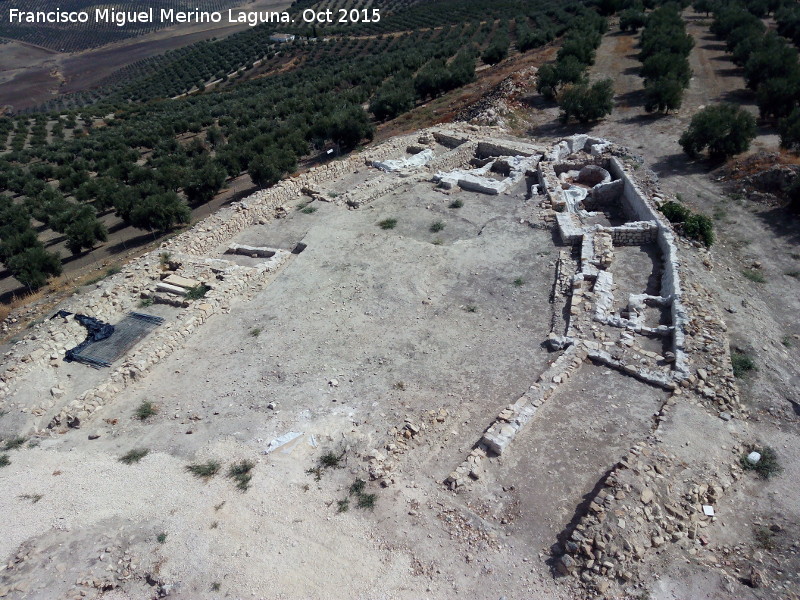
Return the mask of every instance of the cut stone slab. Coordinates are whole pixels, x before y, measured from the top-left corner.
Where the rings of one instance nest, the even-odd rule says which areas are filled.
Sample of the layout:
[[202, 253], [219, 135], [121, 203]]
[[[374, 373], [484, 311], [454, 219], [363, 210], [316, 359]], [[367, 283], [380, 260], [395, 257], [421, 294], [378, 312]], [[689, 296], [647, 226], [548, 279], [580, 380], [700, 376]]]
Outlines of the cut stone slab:
[[277, 249], [266, 247], [259, 247], [236, 244], [230, 244], [226, 253], [231, 254], [237, 254], [261, 258], [271, 258], [277, 253]]
[[183, 277], [175, 274], [171, 274], [161, 282], [174, 286], [187, 289], [192, 288], [198, 286], [201, 282], [196, 280]]
[[183, 296], [187, 295], [187, 288], [180, 286], [170, 284], [162, 281], [157, 284], [157, 291], [164, 292], [176, 295]]

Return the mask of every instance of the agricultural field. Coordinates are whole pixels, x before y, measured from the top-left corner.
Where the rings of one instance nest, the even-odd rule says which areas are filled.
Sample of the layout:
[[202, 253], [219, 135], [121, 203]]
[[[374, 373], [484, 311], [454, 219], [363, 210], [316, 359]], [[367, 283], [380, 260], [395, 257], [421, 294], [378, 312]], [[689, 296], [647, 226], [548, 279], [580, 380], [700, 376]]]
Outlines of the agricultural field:
[[[121, 28], [114, 23], [94, 22], [93, 11], [105, 6], [90, 0], [65, 0], [58, 3], [58, 8], [64, 12], [88, 11], [92, 16], [91, 22], [84, 24], [75, 24], [69, 23], [53, 24], [11, 23], [6, 20], [0, 21], [0, 37], [21, 42], [59, 52], [70, 53], [98, 47], [147, 34], [172, 25], [168, 23], [163, 23], [157, 18], [155, 23], [131, 23]], [[218, 11], [239, 5], [238, 0], [206, 0], [192, 1], [152, 0], [148, 2], [124, 3], [124, 10], [130, 12], [145, 11], [151, 8], [157, 13], [162, 8], [173, 8], [177, 10], [190, 10], [195, 8], [211, 11]], [[54, 4], [46, 0], [23, 0], [14, 3], [14, 7], [26, 12], [51, 11], [55, 9]]]

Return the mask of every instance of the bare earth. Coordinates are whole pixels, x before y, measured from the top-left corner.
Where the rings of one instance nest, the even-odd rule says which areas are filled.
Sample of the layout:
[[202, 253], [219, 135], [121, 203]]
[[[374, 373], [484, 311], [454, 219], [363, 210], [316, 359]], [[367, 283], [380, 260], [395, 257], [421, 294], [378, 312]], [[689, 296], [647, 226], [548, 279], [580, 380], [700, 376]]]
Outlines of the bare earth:
[[[675, 141], [698, 106], [737, 94], [744, 85], [704, 26], [692, 24], [694, 81], [681, 112], [662, 118], [642, 117], [633, 35], [606, 35], [593, 74], [615, 73], [618, 108], [591, 132], [625, 145], [661, 177], [661, 189], [710, 214], [716, 209], [719, 240], [708, 253], [681, 242], [680, 253], [687, 288], [716, 324], [720, 313], [732, 345], [751, 352], [759, 369], [738, 386], [745, 409], [728, 420], [696, 394], [675, 394], [600, 365], [584, 364], [558, 388], [502, 456], [490, 458], [485, 471], [467, 487], [452, 491], [442, 484], [501, 410], [525, 393], [557, 356], [542, 345], [565, 307], [550, 302], [561, 244], [524, 181], [497, 197], [455, 188], [445, 194], [414, 174], [383, 176], [361, 164], [317, 190], [329, 199], [354, 196], [373, 180], [393, 184], [361, 208], [315, 200], [311, 215], [294, 209], [311, 197], [296, 195], [283, 218], [265, 218], [203, 254], [251, 268], [261, 260], [223, 254], [229, 242], [291, 251], [301, 241], [306, 251], [290, 255], [261, 282], [250, 283], [186, 336], [185, 344], [146, 370], [126, 362], [133, 372], [74, 428], [50, 421], [110, 374], [45, 356], [21, 374], [3, 400], [0, 439], [29, 435], [24, 448], [7, 452], [12, 464], [0, 469], [0, 512], [8, 516], [0, 531], [0, 597], [17, 598], [246, 598], [710, 598], [714, 599], [797, 598], [800, 495], [798, 279], [784, 274], [799, 268], [796, 226], [776, 224], [769, 212], [726, 197], [702, 164], [688, 164]], [[618, 462], [643, 448], [669, 453], [669, 470], [654, 472], [631, 463], [630, 473], [647, 472], [674, 492], [664, 502], [679, 502], [689, 481], [725, 488], [698, 537], [653, 542], [634, 577], [604, 592], [557, 574], [555, 560]], [[661, 261], [647, 245], [616, 249], [615, 276], [624, 295], [650, 291]], [[120, 316], [134, 280], [160, 271], [156, 256], [69, 301], [89, 306], [108, 290]], [[738, 467], [743, 444], [773, 446], [785, 471], [767, 482]], [[555, 123], [556, 108], [535, 105], [542, 110], [518, 109], [517, 116], [537, 141], [574, 132]], [[79, 325], [56, 322], [55, 333], [39, 325], [7, 357], [8, 363], [42, 343], [83, 339]], [[250, 489], [242, 493], [224, 473], [242, 458], [256, 461]], [[358, 477], [376, 497], [374, 509], [359, 509], [347, 490]], [[211, 459], [220, 461], [223, 471], [206, 481], [187, 473], [185, 466]], [[178, 324], [182, 310], [156, 303], [145, 310]], [[309, 473], [327, 451], [342, 457], [340, 467]], [[740, 275], [756, 259], [768, 282], [758, 285]], [[132, 466], [116, 460], [132, 448], [148, 448], [149, 454]], [[304, 434], [267, 455], [268, 443], [289, 431]], [[144, 400], [155, 403], [157, 414], [141, 422], [133, 413]], [[757, 143], [774, 149], [775, 135], [765, 130]], [[751, 587], [753, 566], [767, 579], [763, 586]], [[630, 490], [618, 502], [639, 502], [639, 489]], [[386, 218], [398, 219], [394, 230], [376, 226]], [[350, 497], [349, 511], [337, 513], [337, 502]], [[633, 519], [608, 510], [609, 520]]]

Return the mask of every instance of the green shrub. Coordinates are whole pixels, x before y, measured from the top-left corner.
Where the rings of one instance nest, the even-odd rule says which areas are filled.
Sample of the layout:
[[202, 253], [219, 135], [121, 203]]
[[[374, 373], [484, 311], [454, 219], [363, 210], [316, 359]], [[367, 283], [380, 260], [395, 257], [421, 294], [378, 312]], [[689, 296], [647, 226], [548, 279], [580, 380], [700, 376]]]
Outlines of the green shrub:
[[249, 487], [249, 483], [252, 478], [250, 471], [255, 467], [255, 463], [249, 460], [244, 460], [232, 465], [229, 469], [228, 476], [237, 482], [237, 488], [245, 492]]
[[373, 510], [374, 508], [377, 497], [376, 494], [360, 494], [358, 497], [358, 502], [357, 504], [358, 508], [367, 509]]
[[669, 201], [662, 205], [659, 209], [671, 223], [678, 223], [682, 224], [681, 231], [687, 238], [700, 240], [709, 248], [713, 243], [715, 238], [713, 228], [713, 222], [708, 216], [693, 213], [689, 208], [677, 202]]
[[157, 408], [152, 402], [148, 401], [144, 401], [136, 408], [135, 415], [139, 420], [143, 421], [156, 414], [157, 412]]
[[205, 297], [207, 293], [211, 288], [204, 284], [200, 284], [193, 287], [188, 290], [185, 296], [187, 300], [196, 300], [201, 299]]
[[18, 436], [5, 441], [3, 448], [4, 451], [8, 451], [18, 449], [22, 447], [26, 443], [26, 438], [22, 436]]
[[683, 225], [683, 234], [692, 239], [697, 239], [704, 243], [705, 247], [710, 247], [714, 241], [713, 223], [711, 219], [705, 215], [695, 214], [691, 214], [686, 219]]
[[[745, 470], [754, 470], [764, 479], [768, 479], [782, 472], [782, 468], [778, 462], [777, 455], [773, 448], [768, 446], [760, 447], [752, 446], [740, 457], [740, 463]], [[762, 455], [758, 463], [752, 464], [746, 459], [751, 451], [755, 451]]]
[[378, 224], [380, 228], [385, 230], [394, 229], [397, 224], [397, 219], [393, 218], [389, 218], [381, 221]]
[[430, 231], [434, 233], [441, 231], [445, 228], [445, 224], [440, 220], [436, 221], [430, 225]]
[[355, 495], [357, 496], [363, 493], [366, 485], [365, 481], [359, 478], [358, 477], [351, 485], [349, 489], [349, 495]]
[[731, 361], [733, 372], [735, 377], [740, 378], [745, 377], [750, 372], [757, 369], [756, 365], [752, 358], [747, 353], [735, 351], [731, 353]]
[[768, 281], [763, 274], [759, 270], [753, 269], [745, 269], [742, 271], [742, 275], [749, 280], [756, 283], [765, 283]]
[[691, 212], [688, 208], [681, 204], [673, 201], [668, 201], [662, 205], [659, 209], [671, 223], [680, 223], [684, 222]]
[[220, 469], [220, 464], [218, 461], [210, 460], [205, 463], [195, 464], [187, 466], [185, 469], [197, 477], [205, 479], [208, 479], [216, 474]]
[[119, 461], [123, 463], [128, 465], [132, 464], [137, 463], [149, 453], [149, 449], [132, 449], [124, 455], [119, 458]]
[[338, 468], [343, 457], [345, 453], [338, 454], [338, 455], [333, 452], [329, 451], [322, 455], [319, 462], [321, 466], [328, 468]]

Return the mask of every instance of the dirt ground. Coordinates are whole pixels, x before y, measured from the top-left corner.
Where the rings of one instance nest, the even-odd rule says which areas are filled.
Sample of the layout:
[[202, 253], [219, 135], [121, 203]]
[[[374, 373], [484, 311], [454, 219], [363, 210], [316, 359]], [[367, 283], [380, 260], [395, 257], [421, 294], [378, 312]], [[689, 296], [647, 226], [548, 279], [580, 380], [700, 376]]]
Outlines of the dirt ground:
[[[518, 397], [549, 361], [543, 347], [553, 309], [547, 299], [554, 266], [551, 233], [519, 222], [527, 209], [523, 184], [508, 195], [492, 197], [470, 192], [438, 194], [430, 183], [419, 183], [357, 211], [317, 202], [313, 215], [295, 211], [290, 217], [244, 231], [235, 242], [291, 249], [299, 240], [307, 245], [253, 301], [232, 306], [232, 314], [209, 321], [190, 348], [159, 365], [146, 379], [126, 390], [79, 434], [46, 441], [4, 470], [4, 511], [26, 509], [35, 493], [43, 497], [33, 506], [48, 517], [30, 520], [4, 539], [0, 554], [11, 555], [22, 541], [30, 555], [14, 586], [30, 587], [28, 598], [70, 593], [76, 580], [100, 576], [108, 558], [129, 555], [136, 584], [119, 597], [140, 597], [148, 587], [143, 572], [158, 572], [160, 581], [179, 582], [176, 597], [217, 597], [209, 591], [216, 582], [231, 597], [294, 598], [444, 598], [478, 594], [491, 581], [502, 589], [558, 597], [558, 585], [519, 555], [521, 541], [509, 544], [499, 526], [456, 504], [440, 483], [486, 426], [486, 417]], [[335, 503], [366, 467], [356, 456], [385, 445], [391, 427], [402, 427], [406, 418], [429, 425], [399, 459], [393, 485], [385, 489], [369, 484], [378, 498], [375, 510], [336, 514]], [[252, 489], [242, 495], [222, 476], [205, 485], [184, 471], [185, 464], [213, 458], [225, 461], [259, 456]], [[307, 473], [323, 450], [345, 451], [346, 468], [325, 472], [318, 483]], [[66, 366], [71, 394], [94, 383], [98, 373], [75, 364]], [[289, 431], [305, 432], [298, 442], [264, 457], [269, 441]], [[122, 466], [115, 458], [134, 447], [148, 447], [151, 453], [135, 467]], [[145, 398], [159, 406], [158, 415], [141, 424], [131, 417], [133, 409]], [[37, 577], [43, 561], [54, 564], [57, 583]], [[52, 381], [28, 382], [32, 398]], [[383, 231], [376, 222], [396, 217], [397, 228]], [[429, 421], [429, 411], [444, 409], [442, 422]], [[445, 224], [440, 232], [429, 231], [436, 220]], [[8, 428], [18, 428], [16, 419], [3, 419]], [[168, 534], [163, 545], [154, 540], [161, 532]], [[456, 197], [464, 207], [447, 208]]]

